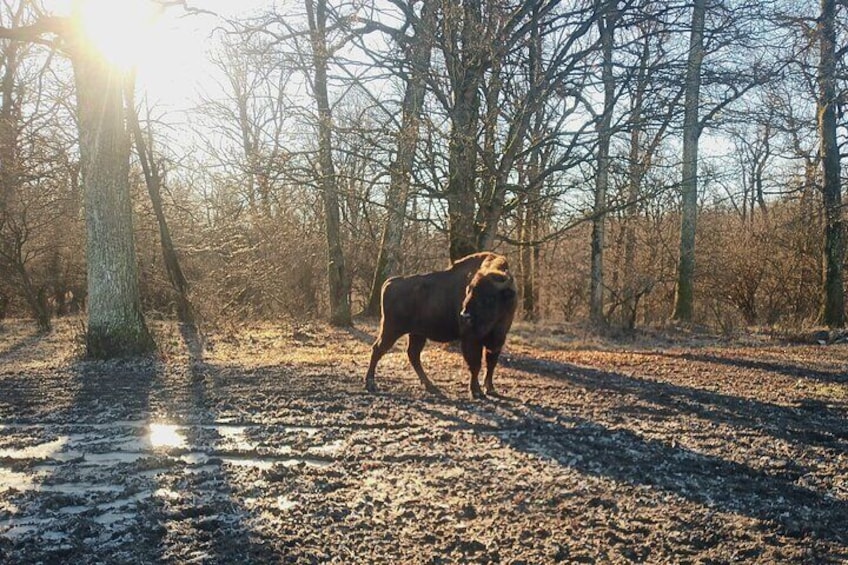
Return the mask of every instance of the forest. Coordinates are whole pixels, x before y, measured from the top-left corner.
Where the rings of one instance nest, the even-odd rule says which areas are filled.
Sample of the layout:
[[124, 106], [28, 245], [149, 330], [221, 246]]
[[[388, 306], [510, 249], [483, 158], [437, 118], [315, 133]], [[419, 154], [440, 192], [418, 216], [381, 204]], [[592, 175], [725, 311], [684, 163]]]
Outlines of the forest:
[[[150, 0], [0, 0], [0, 563], [296, 563], [301, 564], [848, 563], [848, 358], [844, 270], [846, 259], [841, 157], [848, 141], [848, 2], [832, 0]], [[467, 293], [450, 332], [431, 320], [419, 277], [388, 283], [420, 326], [394, 348], [383, 342], [380, 289], [391, 278], [447, 268]], [[486, 339], [470, 332], [479, 313], [469, 306], [482, 274], [512, 309]], [[469, 352], [479, 367], [484, 348], [488, 370], [481, 390]], [[462, 342], [438, 344], [423, 328]]]
[[[224, 18], [190, 2], [161, 2], [152, 17], [211, 22], [204, 50], [216, 87], [197, 92], [179, 112], [149, 99], [128, 67], [117, 64], [87, 46], [73, 15], [57, 16], [38, 1], [3, 2], [0, 162], [0, 315], [31, 318], [44, 330], [55, 316], [88, 310], [88, 345], [99, 325], [135, 335], [144, 349], [144, 320], [192, 316], [207, 322], [311, 318], [347, 326], [358, 313], [377, 315], [380, 283], [390, 276], [437, 269], [471, 252], [493, 249], [510, 257], [519, 287], [522, 319], [588, 323], [595, 328], [631, 328], [677, 322], [726, 332], [752, 326], [785, 329], [844, 325], [844, 235], [840, 159], [844, 131], [841, 111], [845, 14], [837, 3], [786, 2], [402, 2], [324, 2], [270, 5]], [[97, 127], [114, 142], [86, 150], [87, 129]], [[95, 289], [106, 272], [117, 272], [121, 283]], [[147, 51], [155, 38], [125, 33]]]

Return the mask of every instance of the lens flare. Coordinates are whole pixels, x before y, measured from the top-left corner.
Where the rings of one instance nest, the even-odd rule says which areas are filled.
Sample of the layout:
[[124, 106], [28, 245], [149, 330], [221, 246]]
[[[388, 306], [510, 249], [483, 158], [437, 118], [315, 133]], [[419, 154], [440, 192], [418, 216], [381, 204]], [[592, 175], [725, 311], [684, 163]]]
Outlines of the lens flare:
[[78, 0], [75, 4], [75, 15], [83, 35], [91, 48], [95, 49], [114, 65], [123, 70], [128, 70], [138, 63], [151, 48], [151, 44], [154, 39], [154, 27], [159, 11], [156, 5], [148, 0]]

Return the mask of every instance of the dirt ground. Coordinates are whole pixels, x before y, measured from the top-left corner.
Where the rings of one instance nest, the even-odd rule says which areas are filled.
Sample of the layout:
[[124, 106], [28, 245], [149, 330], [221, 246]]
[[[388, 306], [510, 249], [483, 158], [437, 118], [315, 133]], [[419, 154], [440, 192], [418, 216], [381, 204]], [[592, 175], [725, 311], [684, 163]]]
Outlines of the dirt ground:
[[175, 324], [155, 327], [161, 352], [153, 359], [112, 362], [83, 362], [78, 359], [79, 322], [62, 322], [51, 334], [37, 335], [22, 322], [6, 321], [0, 330], [0, 563], [622, 563], [845, 563], [848, 555], [848, 345], [801, 345], [754, 337], [726, 341], [707, 336], [646, 334], [610, 341], [575, 337], [567, 328], [516, 328], [495, 378], [501, 397], [475, 401], [468, 399], [466, 376], [457, 349], [428, 344], [423, 363], [444, 395], [426, 394], [406, 361], [404, 339], [377, 369], [378, 395], [364, 394], [362, 383], [375, 328], [367, 323], [347, 332], [320, 326], [260, 326], [210, 334], [203, 349], [189, 347]]

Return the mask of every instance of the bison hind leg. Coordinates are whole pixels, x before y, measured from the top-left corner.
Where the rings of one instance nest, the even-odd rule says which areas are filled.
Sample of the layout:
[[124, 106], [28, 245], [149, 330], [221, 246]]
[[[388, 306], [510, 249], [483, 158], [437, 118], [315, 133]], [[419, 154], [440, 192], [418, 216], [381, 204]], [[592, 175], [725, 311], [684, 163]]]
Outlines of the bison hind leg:
[[415, 334], [410, 334], [407, 352], [410, 363], [415, 371], [426, 391], [432, 394], [439, 394], [441, 391], [430, 381], [422, 367], [420, 355], [426, 343], [426, 337]]
[[400, 336], [398, 335], [381, 332], [372, 347], [372, 353], [367, 373], [365, 379], [365, 387], [368, 392], [376, 392], [375, 375], [377, 365], [379, 361], [391, 348]]

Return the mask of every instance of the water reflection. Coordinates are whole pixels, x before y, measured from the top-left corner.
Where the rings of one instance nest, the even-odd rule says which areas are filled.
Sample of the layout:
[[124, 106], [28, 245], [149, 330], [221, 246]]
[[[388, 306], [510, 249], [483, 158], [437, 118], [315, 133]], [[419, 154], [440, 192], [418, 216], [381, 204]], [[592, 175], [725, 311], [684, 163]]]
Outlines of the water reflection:
[[186, 439], [181, 427], [173, 424], [155, 423], [149, 423], [149, 439], [150, 443], [153, 448], [184, 448], [187, 444]]

